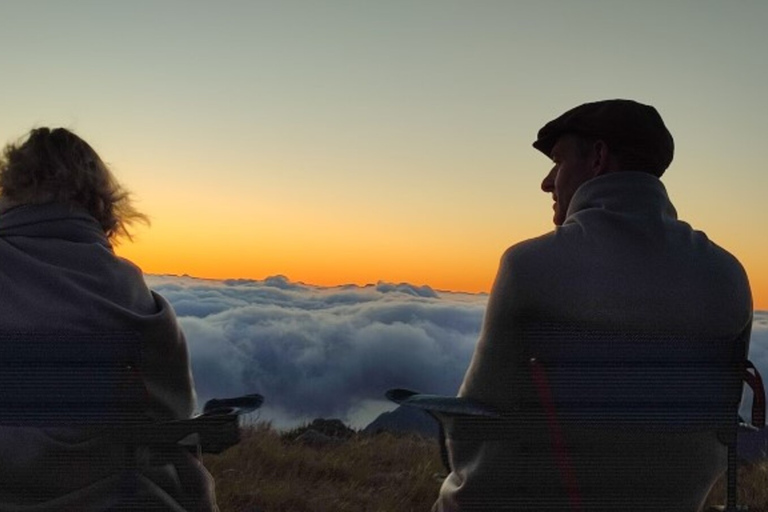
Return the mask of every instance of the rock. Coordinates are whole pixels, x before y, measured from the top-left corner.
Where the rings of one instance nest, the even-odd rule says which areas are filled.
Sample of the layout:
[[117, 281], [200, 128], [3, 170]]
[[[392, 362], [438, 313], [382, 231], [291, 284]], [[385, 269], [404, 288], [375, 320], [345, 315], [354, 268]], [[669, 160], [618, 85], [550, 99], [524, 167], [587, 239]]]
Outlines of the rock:
[[325, 419], [319, 418], [312, 421], [310, 424], [299, 427], [281, 435], [283, 440], [291, 442], [298, 441], [308, 445], [317, 446], [325, 446], [331, 444], [337, 444], [347, 440], [354, 436], [356, 432], [347, 426], [339, 419]]
[[340, 419], [325, 419], [319, 418], [312, 421], [308, 427], [310, 429], [330, 437], [340, 439], [348, 439], [355, 435], [355, 431], [347, 426]]
[[425, 411], [409, 407], [404, 407], [400, 406], [393, 411], [382, 413], [376, 419], [363, 429], [363, 433], [372, 434], [385, 431], [395, 433], [416, 433], [428, 437], [436, 439], [439, 435], [439, 429], [437, 421]]
[[343, 442], [343, 439], [332, 437], [312, 429], [308, 429], [296, 438], [295, 441], [309, 446], [318, 447], [323, 447], [331, 445], [337, 445]]

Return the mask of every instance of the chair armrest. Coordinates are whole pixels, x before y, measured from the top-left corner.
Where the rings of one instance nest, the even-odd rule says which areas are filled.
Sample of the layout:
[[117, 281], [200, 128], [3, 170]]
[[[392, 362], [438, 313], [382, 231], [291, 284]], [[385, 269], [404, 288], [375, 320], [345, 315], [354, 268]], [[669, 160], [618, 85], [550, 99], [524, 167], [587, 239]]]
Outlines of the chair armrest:
[[197, 433], [200, 443], [202, 453], [218, 454], [240, 442], [239, 416], [252, 412], [261, 407], [264, 401], [263, 395], [257, 394], [250, 394], [234, 398], [220, 399], [212, 399], [205, 403], [203, 410], [203, 414], [193, 419], [198, 422], [199, 429]]
[[[763, 429], [766, 425], [766, 401], [765, 390], [761, 376], [755, 365], [747, 359], [745, 367], [744, 380], [751, 389], [753, 393], [752, 413], [750, 425], [740, 420], [739, 427], [750, 427], [755, 430]], [[749, 371], [754, 370], [754, 375]]]
[[387, 390], [385, 396], [390, 400], [404, 406], [418, 408], [433, 413], [452, 415], [498, 418], [502, 415], [495, 409], [478, 401], [465, 397], [457, 397], [427, 394], [417, 393], [419, 392], [398, 388]]
[[219, 414], [223, 412], [232, 412], [238, 415], [252, 412], [260, 407], [263, 403], [264, 399], [262, 395], [258, 394], [248, 394], [236, 398], [218, 399], [212, 399], [206, 402], [203, 409], [203, 414]]
[[474, 423], [478, 422], [482, 423], [489, 419], [497, 420], [501, 419], [501, 414], [491, 407], [466, 397], [456, 397], [426, 394], [422, 394], [411, 390], [396, 388], [387, 391], [385, 395], [388, 399], [402, 406], [415, 408], [427, 411], [439, 424], [439, 443], [441, 460], [445, 470], [449, 473], [453, 471], [446, 445], [446, 429], [453, 431], [452, 418], [468, 418]]
[[253, 394], [229, 399], [212, 399], [204, 405], [204, 413], [188, 419], [161, 422], [132, 424], [116, 428], [107, 434], [121, 441], [139, 445], [170, 445], [175, 444], [194, 434], [202, 452], [217, 454], [240, 442], [239, 416], [257, 410], [262, 404], [264, 399], [261, 395]]

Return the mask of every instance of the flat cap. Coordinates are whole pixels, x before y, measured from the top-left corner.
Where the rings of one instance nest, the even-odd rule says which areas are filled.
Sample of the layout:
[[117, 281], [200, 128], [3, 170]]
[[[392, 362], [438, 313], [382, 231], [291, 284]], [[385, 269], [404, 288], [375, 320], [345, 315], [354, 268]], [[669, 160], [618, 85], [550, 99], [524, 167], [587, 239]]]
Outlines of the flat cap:
[[674, 153], [674, 142], [660, 115], [654, 107], [631, 100], [623, 99], [611, 99], [579, 105], [546, 124], [539, 130], [533, 147], [549, 157], [552, 149], [562, 134], [576, 134], [595, 137], [604, 140], [609, 148], [650, 164], [653, 169], [635, 169], [649, 171], [660, 177], [672, 161]]

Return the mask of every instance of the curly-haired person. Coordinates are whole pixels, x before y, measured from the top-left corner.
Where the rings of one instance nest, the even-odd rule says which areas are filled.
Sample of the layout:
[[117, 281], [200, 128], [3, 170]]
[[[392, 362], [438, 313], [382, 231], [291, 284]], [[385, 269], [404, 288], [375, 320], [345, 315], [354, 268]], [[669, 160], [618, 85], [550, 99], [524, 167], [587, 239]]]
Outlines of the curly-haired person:
[[[134, 332], [140, 334], [143, 384], [147, 392], [145, 417], [157, 421], [189, 418], [195, 408], [195, 395], [186, 341], [168, 301], [148, 289], [140, 268], [113, 253], [112, 244], [120, 237], [130, 238], [129, 226], [148, 219], [132, 206], [128, 192], [123, 189], [91, 146], [66, 128], [40, 128], [32, 130], [24, 141], [6, 146], [0, 165], [0, 333], [51, 332], [65, 333]], [[89, 437], [87, 430], [0, 425], [0, 510], [61, 510], [102, 511], [123, 509], [118, 497], [121, 493], [125, 448], [114, 441]], [[133, 492], [143, 495], [143, 503], [156, 502], [159, 510], [216, 511], [212, 479], [198, 459], [182, 447], [162, 450], [143, 446], [137, 459], [140, 476]]]

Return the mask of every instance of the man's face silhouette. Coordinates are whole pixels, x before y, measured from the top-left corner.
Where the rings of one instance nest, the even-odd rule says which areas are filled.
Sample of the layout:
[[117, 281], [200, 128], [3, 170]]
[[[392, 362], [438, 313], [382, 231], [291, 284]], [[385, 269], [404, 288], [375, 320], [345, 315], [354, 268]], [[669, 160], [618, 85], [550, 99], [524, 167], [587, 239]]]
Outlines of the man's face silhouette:
[[578, 138], [573, 135], [562, 135], [553, 147], [550, 156], [555, 164], [543, 181], [541, 187], [544, 192], [551, 193], [554, 201], [554, 214], [553, 221], [555, 225], [559, 226], [563, 224], [572, 198], [579, 186], [596, 175], [596, 171], [592, 164], [592, 150], [585, 154], [584, 150]]

